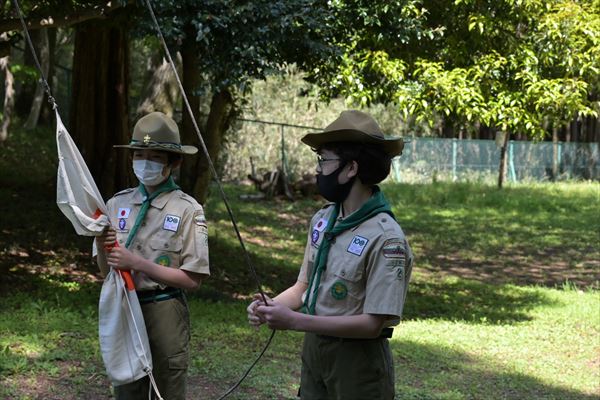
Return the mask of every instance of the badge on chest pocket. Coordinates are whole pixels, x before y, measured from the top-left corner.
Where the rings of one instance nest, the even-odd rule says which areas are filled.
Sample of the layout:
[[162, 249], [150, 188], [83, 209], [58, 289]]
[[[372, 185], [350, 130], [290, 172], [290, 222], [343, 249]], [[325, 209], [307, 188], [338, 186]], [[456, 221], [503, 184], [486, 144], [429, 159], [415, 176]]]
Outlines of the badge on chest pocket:
[[175, 232], [177, 232], [178, 228], [181, 218], [178, 216], [171, 215], [167, 215], [165, 218], [163, 225], [163, 229]]

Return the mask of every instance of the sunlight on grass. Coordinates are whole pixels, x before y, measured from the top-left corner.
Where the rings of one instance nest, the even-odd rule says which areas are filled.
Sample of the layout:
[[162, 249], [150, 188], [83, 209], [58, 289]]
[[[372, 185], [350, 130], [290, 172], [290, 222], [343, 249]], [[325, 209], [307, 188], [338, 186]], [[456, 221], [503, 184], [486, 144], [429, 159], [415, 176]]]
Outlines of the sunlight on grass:
[[[600, 204], [599, 183], [570, 183], [534, 185], [510, 185], [502, 190], [486, 185], [437, 183], [432, 185], [385, 184], [384, 191], [417, 256], [405, 309], [404, 322], [396, 329], [391, 343], [395, 359], [397, 391], [401, 399], [526, 399], [531, 398], [593, 400], [600, 394], [600, 297], [598, 293]], [[42, 382], [53, 382], [44, 394], [61, 389], [53, 378], [59, 376], [74, 396], [92, 399], [97, 392], [108, 396], [108, 385], [99, 353], [97, 334], [97, 306], [100, 284], [90, 271], [89, 239], [82, 240], [64, 229], [64, 219], [45, 198], [27, 194], [18, 198], [36, 213], [24, 215], [22, 224], [3, 234], [0, 258], [13, 285], [0, 295], [0, 398], [27, 398], [23, 386], [30, 388]], [[257, 289], [220, 199], [210, 198], [207, 207], [212, 276], [189, 299], [192, 323], [191, 382], [196, 382], [194, 395], [205, 398], [204, 387], [221, 393], [228, 389], [252, 362], [268, 338], [268, 329], [254, 330], [247, 325], [245, 310], [248, 299]], [[241, 201], [238, 194], [251, 193], [253, 188], [228, 186], [227, 191], [265, 292], [277, 293], [295, 282], [306, 241], [307, 221], [323, 203], [315, 200], [252, 202]], [[278, 332], [264, 357], [232, 399], [253, 400], [295, 398], [299, 382], [302, 333]], [[0, 190], [0, 201], [12, 198]], [[45, 220], [43, 230], [37, 220]]]

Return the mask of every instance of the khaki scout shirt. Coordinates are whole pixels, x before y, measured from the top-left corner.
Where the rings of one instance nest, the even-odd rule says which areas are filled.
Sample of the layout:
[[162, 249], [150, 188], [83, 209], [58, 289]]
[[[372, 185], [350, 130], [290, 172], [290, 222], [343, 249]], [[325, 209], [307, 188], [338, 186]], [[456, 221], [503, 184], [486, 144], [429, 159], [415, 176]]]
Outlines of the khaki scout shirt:
[[[401, 317], [412, 268], [413, 255], [403, 232], [395, 220], [385, 213], [381, 213], [359, 225], [338, 235], [330, 247], [327, 264], [320, 281], [314, 314], [328, 316], [368, 314], [390, 315], [396, 317], [387, 321], [385, 326], [397, 325]], [[312, 217], [303, 263], [297, 280], [308, 284], [318, 250], [321, 244], [326, 226], [334, 207], [330, 204], [319, 211]], [[342, 218], [338, 217], [337, 224]], [[303, 296], [304, 301], [307, 292]]]
[[[155, 263], [171, 268], [177, 268], [187, 271], [209, 275], [209, 260], [207, 226], [202, 206], [192, 197], [179, 190], [162, 193], [152, 201], [145, 218], [128, 249], [138, 255]], [[130, 188], [118, 193], [108, 201], [107, 206], [111, 225], [116, 230], [119, 246], [125, 246], [129, 233], [133, 227], [143, 202], [143, 194], [136, 188]], [[164, 289], [167, 285], [154, 281], [144, 273], [132, 271], [135, 284], [137, 290]]]

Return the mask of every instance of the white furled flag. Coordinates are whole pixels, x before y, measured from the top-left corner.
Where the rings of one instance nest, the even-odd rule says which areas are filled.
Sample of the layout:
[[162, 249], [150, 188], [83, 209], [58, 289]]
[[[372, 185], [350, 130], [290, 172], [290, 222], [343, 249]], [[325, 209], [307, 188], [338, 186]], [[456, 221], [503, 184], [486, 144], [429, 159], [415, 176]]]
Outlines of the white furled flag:
[[[103, 284], [99, 304], [99, 338], [101, 351], [109, 379], [116, 386], [133, 382], [149, 374], [154, 389], [160, 399], [152, 374], [152, 360], [147, 333], [140, 304], [129, 271], [121, 271], [111, 268]], [[88, 236], [99, 236], [109, 224], [107, 208], [88, 168], [77, 147], [62, 122], [58, 112], [56, 112], [57, 125], [56, 130], [58, 157], [59, 161], [57, 183], [57, 205], [70, 221], [78, 234]]]

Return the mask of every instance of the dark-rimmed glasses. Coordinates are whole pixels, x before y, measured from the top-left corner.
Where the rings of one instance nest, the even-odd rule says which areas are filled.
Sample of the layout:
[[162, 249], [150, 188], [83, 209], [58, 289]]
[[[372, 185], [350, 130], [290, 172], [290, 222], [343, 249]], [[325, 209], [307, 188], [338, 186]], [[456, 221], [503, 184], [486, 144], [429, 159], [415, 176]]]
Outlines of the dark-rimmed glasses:
[[323, 158], [322, 156], [318, 155], [317, 156], [317, 161], [319, 168], [323, 169], [323, 164], [327, 162], [334, 161], [341, 161], [341, 159], [339, 158]]

